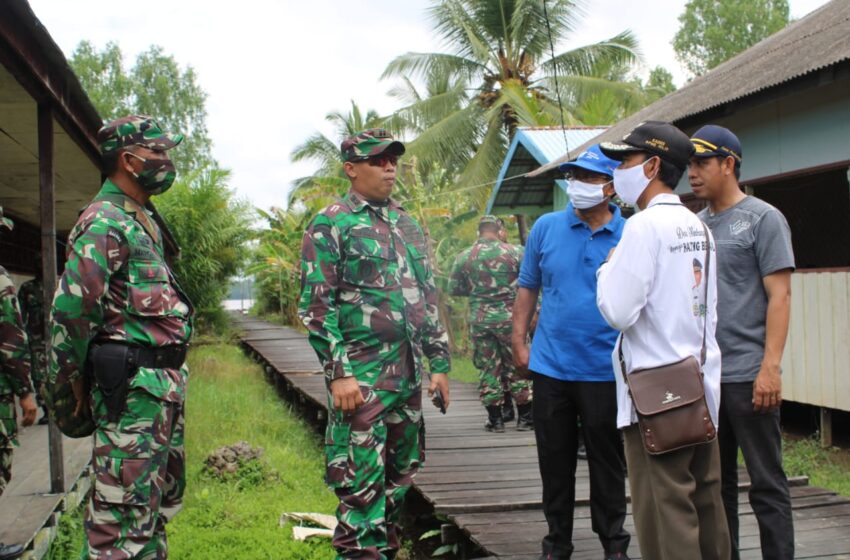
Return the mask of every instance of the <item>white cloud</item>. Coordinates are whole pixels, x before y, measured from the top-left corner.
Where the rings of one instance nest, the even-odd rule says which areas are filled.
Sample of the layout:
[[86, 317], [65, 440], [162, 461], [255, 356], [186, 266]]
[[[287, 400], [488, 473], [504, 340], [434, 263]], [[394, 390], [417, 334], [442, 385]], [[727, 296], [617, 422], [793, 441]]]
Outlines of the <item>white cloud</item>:
[[[130, 63], [139, 52], [156, 43], [183, 64], [190, 64], [196, 69], [200, 83], [208, 94], [208, 126], [214, 142], [214, 156], [233, 171], [233, 186], [256, 205], [265, 208], [283, 203], [290, 182], [312, 171], [309, 164], [292, 164], [288, 158], [292, 149], [317, 129], [327, 134], [333, 133], [323, 117], [332, 110], [347, 110], [352, 99], [362, 107], [387, 113], [397, 106], [386, 94], [392, 83], [378, 80], [389, 60], [407, 51], [438, 51], [442, 48], [432, 31], [425, 11], [431, 0], [309, 0], [242, 0], [236, 5], [197, 0], [175, 0], [166, 7], [153, 9], [140, 3], [117, 3], [105, 0], [30, 0], [33, 10], [67, 55], [85, 38], [101, 48], [108, 40], [118, 42]], [[588, 2], [580, 29], [558, 50], [606, 39], [627, 28], [637, 33], [648, 69], [660, 64], [673, 72], [677, 84], [684, 82], [684, 74], [674, 58], [670, 44], [684, 0], [654, 0], [650, 3], [637, 3], [626, 0], [596, 0]], [[826, 0], [791, 0], [792, 16], [800, 17]]]

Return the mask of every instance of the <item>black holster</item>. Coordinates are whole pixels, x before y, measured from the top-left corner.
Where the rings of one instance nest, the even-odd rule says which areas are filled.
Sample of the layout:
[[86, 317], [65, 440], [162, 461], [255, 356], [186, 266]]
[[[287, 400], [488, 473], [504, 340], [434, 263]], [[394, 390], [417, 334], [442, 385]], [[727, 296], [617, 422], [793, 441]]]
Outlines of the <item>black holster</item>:
[[89, 349], [89, 360], [94, 381], [102, 393], [107, 412], [107, 417], [110, 422], [118, 422], [126, 407], [127, 396], [130, 379], [136, 374], [138, 366], [130, 361], [131, 347], [121, 344], [107, 344], [92, 344]]

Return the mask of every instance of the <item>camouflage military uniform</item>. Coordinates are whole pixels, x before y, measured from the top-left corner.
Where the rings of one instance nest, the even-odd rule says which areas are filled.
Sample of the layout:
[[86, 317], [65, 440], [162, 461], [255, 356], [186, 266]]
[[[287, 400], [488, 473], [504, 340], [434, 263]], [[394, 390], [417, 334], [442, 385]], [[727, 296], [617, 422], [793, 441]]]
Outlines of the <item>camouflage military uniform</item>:
[[523, 248], [493, 239], [479, 239], [474, 245], [461, 252], [456, 259], [452, 271], [449, 288], [452, 296], [469, 296], [469, 324], [474, 366], [480, 370], [479, 388], [481, 401], [485, 406], [503, 405], [505, 385], [507, 385], [517, 405], [522, 406], [532, 401], [531, 384], [517, 375], [514, 367], [511, 343], [511, 316], [517, 290], [517, 281]]
[[[164, 257], [161, 231], [146, 210], [108, 179], [94, 200], [82, 213], [69, 236], [66, 265], [53, 301], [52, 320], [51, 384], [58, 378], [73, 380], [82, 376], [90, 344], [115, 342], [148, 349], [187, 345], [191, 336], [192, 306], [176, 281]], [[137, 368], [130, 378], [125, 410], [117, 421], [109, 421], [101, 389], [93, 383], [90, 405], [95, 423], [93, 459], [96, 480], [85, 518], [88, 557], [116, 559], [160, 559], [168, 557], [164, 524], [179, 511], [185, 486], [184, 449], [184, 408], [188, 371], [185, 365], [178, 368]], [[133, 135], [133, 127], [145, 130], [146, 122], [124, 120], [125, 135]], [[110, 130], [101, 129], [102, 149], [109, 144]], [[148, 132], [144, 139], [159, 138], [156, 132]]]
[[329, 408], [333, 410], [329, 385], [335, 379], [353, 376], [358, 380], [365, 403], [351, 415], [332, 414], [326, 432], [327, 480], [340, 500], [334, 544], [341, 557], [377, 559], [392, 558], [399, 546], [398, 519], [401, 503], [424, 459], [424, 428], [421, 411], [423, 358], [428, 357], [432, 373], [449, 372], [448, 336], [438, 320], [437, 294], [427, 254], [427, 241], [420, 226], [392, 199], [384, 205], [369, 203], [352, 189], [344, 199], [319, 212], [305, 233], [302, 248], [302, 288], [300, 312], [312, 345], [323, 364], [329, 388]]
[[15, 396], [22, 396], [33, 391], [30, 376], [29, 352], [25, 333], [13, 282], [5, 269], [0, 266], [0, 361], [0, 425], [0, 496], [11, 478], [13, 448], [16, 444], [17, 426]]
[[39, 278], [34, 278], [22, 284], [18, 294], [22, 316], [29, 343], [29, 347], [31, 363], [31, 376], [35, 391], [36, 400], [40, 406], [44, 406], [43, 389], [46, 378], [47, 359], [45, 354], [43, 285]]

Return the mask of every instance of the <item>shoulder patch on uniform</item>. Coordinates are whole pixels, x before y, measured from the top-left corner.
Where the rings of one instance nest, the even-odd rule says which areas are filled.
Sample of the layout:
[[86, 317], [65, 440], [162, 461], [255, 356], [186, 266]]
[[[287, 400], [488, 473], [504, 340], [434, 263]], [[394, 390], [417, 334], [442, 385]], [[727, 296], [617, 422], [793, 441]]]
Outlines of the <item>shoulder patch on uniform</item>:
[[340, 202], [336, 202], [323, 209], [319, 214], [323, 215], [331, 219], [333, 219], [341, 215], [350, 214], [350, 210], [348, 206]]
[[123, 233], [117, 228], [110, 226], [107, 231], [107, 236], [112, 239], [119, 243], [123, 243], [126, 241]]

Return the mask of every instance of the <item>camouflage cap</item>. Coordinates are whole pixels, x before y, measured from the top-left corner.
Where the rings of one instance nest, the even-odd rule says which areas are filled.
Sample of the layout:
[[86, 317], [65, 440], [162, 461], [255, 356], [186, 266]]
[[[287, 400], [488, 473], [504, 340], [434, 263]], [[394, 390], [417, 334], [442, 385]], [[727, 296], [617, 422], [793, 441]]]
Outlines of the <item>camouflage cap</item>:
[[99, 130], [97, 138], [102, 154], [106, 154], [127, 147], [137, 145], [151, 149], [161, 151], [170, 149], [178, 145], [183, 139], [184, 135], [164, 132], [158, 123], [152, 117], [143, 115], [132, 115], [114, 120], [108, 123]]
[[479, 222], [479, 226], [486, 224], [492, 224], [496, 225], [500, 227], [504, 227], [504, 223], [503, 220], [493, 215], [485, 215], [480, 218]]
[[394, 140], [391, 134], [386, 129], [369, 129], [357, 133], [344, 139], [340, 146], [341, 152], [341, 157], [343, 162], [355, 161], [361, 161], [388, 151], [392, 154], [399, 156], [405, 154], [405, 147], [403, 143]]
[[4, 227], [12, 231], [14, 224], [12, 220], [4, 216], [2, 206], [0, 206], [0, 226]]

